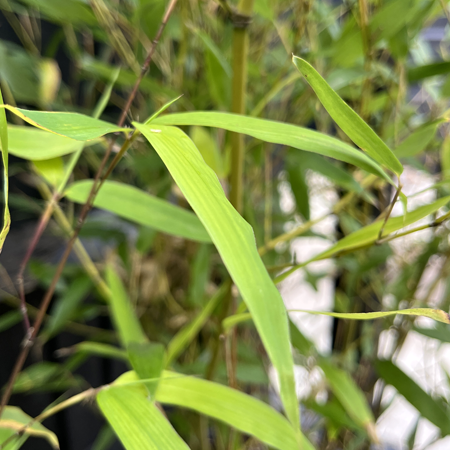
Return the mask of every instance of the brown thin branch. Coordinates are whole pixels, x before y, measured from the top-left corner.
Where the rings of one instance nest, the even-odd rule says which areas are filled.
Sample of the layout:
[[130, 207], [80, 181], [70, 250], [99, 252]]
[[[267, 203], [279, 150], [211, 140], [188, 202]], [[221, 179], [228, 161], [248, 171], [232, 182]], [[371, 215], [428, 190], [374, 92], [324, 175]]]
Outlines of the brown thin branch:
[[[24, 341], [22, 349], [16, 362], [1, 400], [0, 409], [0, 419], [6, 405], [10, 399], [15, 381], [23, 366], [30, 350], [33, 345], [42, 323], [60, 277], [76, 240], [84, 223], [88, 213], [92, 207], [94, 198], [98, 190], [97, 186], [102, 177], [103, 172], [112, 150], [114, 144], [117, 139], [117, 135], [111, 141], [95, 176], [93, 185], [89, 195], [88, 199], [83, 208], [78, 219], [78, 223], [62, 257], [57, 268], [51, 283], [42, 301], [38, 315], [31, 331]], [[135, 98], [142, 80], [148, 70], [157, 45], [167, 23], [176, 5], [177, 0], [171, 0], [167, 8], [162, 21], [140, 73], [130, 94], [118, 122], [119, 128], [124, 125], [127, 115]]]

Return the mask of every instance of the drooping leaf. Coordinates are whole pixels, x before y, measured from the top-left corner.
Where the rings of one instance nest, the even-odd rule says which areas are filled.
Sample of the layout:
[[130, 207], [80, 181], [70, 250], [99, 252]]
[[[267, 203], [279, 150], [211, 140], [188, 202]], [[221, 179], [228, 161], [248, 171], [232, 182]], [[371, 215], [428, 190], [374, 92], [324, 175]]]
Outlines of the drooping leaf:
[[59, 449], [59, 443], [56, 435], [41, 424], [36, 422], [32, 423], [33, 418], [23, 412], [20, 408], [13, 406], [6, 406], [0, 420], [0, 445], [2, 443], [15, 434], [23, 431], [25, 426], [31, 424], [31, 426], [27, 426], [23, 436], [17, 434], [17, 438], [10, 441], [10, 443], [3, 447], [3, 450], [15, 450], [19, 449], [28, 437], [37, 437], [46, 439], [53, 449]]
[[287, 414], [294, 427], [298, 427], [299, 423], [298, 408], [293, 373], [293, 361], [290, 346], [287, 317], [284, 305], [280, 295], [269, 276], [257, 252], [253, 230], [229, 203], [215, 174], [204, 161], [192, 141], [178, 128], [153, 125], [144, 125], [135, 123], [136, 128], [145, 136], [156, 150], [198, 217], [202, 221], [249, 309], [272, 363], [277, 371], [280, 381], [281, 397]]
[[126, 128], [122, 128], [110, 123], [81, 114], [69, 112], [49, 112], [25, 110], [8, 105], [1, 105], [3, 110], [7, 109], [25, 121], [34, 126], [43, 130], [47, 131], [79, 141], [86, 141], [94, 139], [110, 133], [125, 131], [130, 131]]
[[[94, 200], [94, 206], [109, 211], [135, 223], [153, 228], [161, 232], [201, 242], [211, 242], [209, 235], [200, 221], [193, 213], [151, 195], [130, 185], [106, 180]], [[85, 180], [72, 184], [66, 191], [67, 198], [78, 203], [84, 204], [87, 200], [93, 184], [93, 180]]]
[[177, 433], [155, 404], [147, 399], [138, 386], [117, 386], [101, 390], [97, 396], [97, 402], [102, 412], [124, 446], [126, 450], [185, 450], [190, 449]]
[[112, 318], [120, 337], [120, 340], [124, 348], [127, 348], [130, 343], [144, 343], [148, 341], [143, 331], [139, 321], [133, 310], [123, 285], [112, 264], [108, 264], [106, 268], [106, 279], [111, 292], [110, 303]]
[[[285, 417], [265, 403], [249, 395], [229, 387], [194, 377], [185, 376], [172, 372], [165, 371], [156, 395], [156, 400], [161, 403], [191, 409], [197, 412], [224, 422], [242, 432], [253, 436], [270, 446], [281, 450], [312, 450], [313, 446], [302, 433], [297, 434]], [[136, 374], [132, 372], [128, 372], [120, 377], [116, 382], [125, 384], [137, 379]]]
[[374, 364], [379, 375], [383, 378], [386, 383], [391, 385], [413, 406], [418, 410], [422, 417], [424, 417], [439, 428], [444, 436], [450, 434], [450, 418], [447, 407], [441, 402], [427, 394], [421, 387], [392, 362], [387, 360], [379, 360]]
[[391, 170], [398, 175], [402, 173], [403, 167], [391, 150], [386, 145], [375, 133], [361, 118], [357, 113], [350, 108], [309, 63], [299, 57], [293, 56], [293, 61], [296, 66], [304, 76], [315, 92], [322, 104], [333, 119], [349, 138], [364, 151], [368, 153], [374, 160]]
[[194, 112], [171, 114], [159, 117], [152, 123], [168, 125], [193, 125], [220, 128], [239, 133], [248, 135], [267, 142], [286, 145], [298, 149], [327, 156], [356, 166], [385, 179], [390, 180], [388, 176], [378, 164], [366, 155], [353, 147], [337, 139], [310, 129], [300, 127], [290, 124], [234, 114], [227, 113], [198, 111]]

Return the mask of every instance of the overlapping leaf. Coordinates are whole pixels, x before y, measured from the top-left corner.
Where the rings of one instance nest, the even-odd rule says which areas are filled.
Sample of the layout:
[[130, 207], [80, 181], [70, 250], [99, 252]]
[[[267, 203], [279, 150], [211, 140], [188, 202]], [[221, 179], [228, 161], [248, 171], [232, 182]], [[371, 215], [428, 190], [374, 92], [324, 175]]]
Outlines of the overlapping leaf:
[[390, 149], [386, 145], [355, 111], [351, 109], [308, 62], [298, 57], [293, 56], [293, 61], [296, 66], [304, 76], [317, 95], [320, 101], [333, 119], [352, 141], [368, 154], [376, 161], [391, 170], [398, 175], [402, 174], [403, 168], [401, 164]]
[[259, 333], [271, 360], [279, 375], [282, 400], [287, 414], [293, 426], [298, 427], [299, 419], [293, 372], [293, 361], [290, 346], [287, 316], [282, 299], [269, 276], [257, 252], [253, 231], [249, 225], [236, 211], [227, 199], [216, 175], [207, 165], [190, 139], [178, 128], [157, 125], [153, 123], [149, 125], [135, 124], [136, 128], [146, 137], [158, 153], [186, 198], [204, 225], [238, 288], [252, 315]]
[[193, 125], [209, 127], [216, 127], [251, 136], [264, 141], [284, 145], [329, 157], [346, 162], [388, 180], [388, 176], [377, 163], [353, 147], [333, 137], [315, 131], [290, 124], [234, 114], [217, 112], [201, 112], [194, 112], [171, 114], [159, 117], [153, 122], [154, 124], [175, 125]]
[[[200, 221], [193, 213], [172, 204], [129, 185], [111, 181], [105, 181], [94, 201], [94, 206], [109, 211], [135, 223], [153, 228], [165, 233], [201, 242], [211, 242], [209, 235]], [[93, 184], [93, 180], [86, 180], [72, 184], [66, 191], [66, 196], [71, 200], [82, 204], [86, 202]]]

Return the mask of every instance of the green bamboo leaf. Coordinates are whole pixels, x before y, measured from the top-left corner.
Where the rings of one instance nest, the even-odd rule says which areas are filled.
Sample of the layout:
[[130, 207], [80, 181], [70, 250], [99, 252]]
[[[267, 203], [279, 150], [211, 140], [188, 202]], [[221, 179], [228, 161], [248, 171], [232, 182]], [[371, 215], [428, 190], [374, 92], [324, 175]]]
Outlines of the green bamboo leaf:
[[198, 333], [212, 313], [218, 304], [223, 298], [228, 287], [225, 283], [213, 296], [203, 308], [193, 321], [185, 326], [173, 337], [168, 346], [167, 351], [167, 366], [182, 353], [192, 341]]
[[166, 358], [164, 345], [157, 343], [145, 342], [143, 343], [131, 342], [127, 348], [129, 360], [135, 372], [141, 380], [150, 379], [153, 381], [144, 381], [144, 384], [147, 389], [150, 399], [153, 399], [159, 383], [159, 379], [164, 368]]
[[15, 156], [25, 159], [34, 161], [45, 160], [72, 153], [79, 149], [80, 143], [72, 139], [51, 133], [35, 128], [27, 126], [22, 126], [8, 125], [9, 153]]
[[[314, 448], [304, 435], [295, 431], [286, 418], [270, 406], [255, 398], [236, 390], [220, 384], [171, 372], [165, 371], [156, 395], [156, 400], [161, 403], [178, 406], [196, 411], [201, 414], [211, 417], [226, 423], [239, 431], [253, 436], [269, 446], [282, 450], [310, 450]], [[117, 379], [116, 383], [126, 384], [138, 380], [135, 372], [128, 372]], [[145, 395], [145, 391], [141, 390], [141, 395]]]
[[110, 304], [113, 322], [115, 323], [115, 327], [119, 333], [120, 341], [125, 349], [131, 342], [142, 343], [147, 342], [147, 339], [143, 331], [139, 321], [134, 312], [123, 285], [119, 277], [111, 264], [108, 264], [106, 268], [106, 279], [111, 292]]
[[19, 432], [23, 430], [24, 426], [33, 422], [33, 418], [23, 412], [20, 408], [13, 406], [6, 406], [3, 412], [0, 422], [0, 444], [12, 436], [16, 434], [17, 438], [13, 440], [4, 447], [2, 445], [2, 450], [18, 450], [29, 437], [37, 437], [46, 439], [53, 449], [59, 449], [59, 443], [56, 435], [41, 424], [36, 422], [29, 426], [27, 428], [22, 437]]
[[[209, 235], [200, 221], [193, 213], [147, 193], [132, 186], [131, 185], [106, 180], [94, 200], [94, 206], [111, 212], [123, 218], [139, 224], [153, 228], [161, 232], [200, 242], [211, 242]], [[64, 194], [72, 201], [82, 204], [86, 202], [93, 184], [93, 180], [85, 180], [71, 184]]]
[[371, 320], [394, 315], [406, 315], [427, 317], [446, 324], [450, 324], [450, 319], [448, 314], [441, 310], [428, 308], [411, 308], [411, 309], [388, 311], [384, 311], [364, 313], [342, 313], [306, 310], [289, 310], [290, 313], [295, 312], [306, 313], [314, 315], [322, 315], [334, 317], [342, 319], [359, 320]]
[[76, 354], [82, 354], [86, 356], [97, 356], [110, 359], [115, 359], [128, 362], [128, 357], [126, 351], [117, 347], [110, 345], [98, 342], [85, 341], [71, 347], [59, 349], [56, 353], [60, 356], [64, 356]]
[[413, 83], [419, 81], [426, 78], [432, 77], [438, 75], [442, 75], [450, 73], [450, 61], [441, 61], [443, 62], [434, 63], [417, 67], [412, 68], [408, 70], [408, 82]]
[[8, 105], [0, 105], [3, 110], [7, 109], [28, 123], [36, 127], [46, 131], [80, 141], [86, 141], [95, 139], [109, 133], [124, 131], [129, 131], [129, 129], [120, 127], [110, 123], [88, 116], [76, 113], [68, 112], [49, 112], [25, 110]]
[[391, 385], [413, 406], [418, 410], [421, 415], [439, 428], [444, 436], [450, 434], [450, 417], [447, 405], [433, 398], [428, 394], [415, 382], [400, 369], [390, 361], [386, 360], [378, 360], [375, 364], [378, 374], [383, 378], [386, 383]]
[[376, 161], [391, 170], [398, 175], [402, 173], [403, 167], [396, 157], [386, 145], [375, 133], [339, 96], [310, 64], [299, 57], [293, 56], [293, 62], [306, 79], [315, 92], [322, 104], [336, 123], [353, 142]]
[[0, 254], [1, 252], [7, 235], [8, 235], [11, 223], [11, 219], [8, 204], [9, 187], [8, 172], [8, 130], [5, 109], [1, 108], [3, 106], [3, 99], [1, 89], [0, 91], [0, 139], [2, 152], [3, 174], [3, 195], [4, 211], [2, 228], [0, 232]]
[[425, 124], [412, 132], [395, 150], [395, 155], [400, 158], [405, 157], [413, 156], [418, 154], [425, 150], [430, 143], [433, 139], [436, 133], [437, 128], [441, 123], [445, 122], [445, 119], [439, 119], [426, 124]]
[[[341, 252], [349, 250], [374, 243], [378, 238], [379, 233], [383, 225], [383, 221], [380, 220], [357, 231], [343, 238], [330, 248], [317, 256], [312, 260], [324, 259]], [[402, 216], [390, 218], [385, 224], [383, 232], [383, 237], [387, 236], [392, 233], [414, 223], [427, 216], [435, 212], [450, 201], [450, 196], [446, 196], [430, 204], [422, 206], [413, 211], [409, 212]]]
[[364, 428], [373, 442], [379, 442], [376, 435], [374, 419], [372, 412], [363, 393], [350, 376], [344, 371], [331, 364], [325, 359], [319, 360], [319, 366], [323, 371], [334, 394], [342, 405], [347, 413], [353, 420], [358, 425]]
[[204, 161], [200, 153], [190, 139], [178, 128], [163, 126], [135, 124], [136, 128], [146, 137], [164, 162], [179, 187], [208, 232], [249, 309], [271, 361], [278, 373], [280, 382], [281, 396], [287, 415], [295, 428], [299, 427], [299, 417], [293, 370], [293, 360], [290, 346], [288, 324], [286, 312], [282, 299], [265, 268], [258, 254], [253, 231], [247, 222], [240, 216], [227, 199], [220, 183], [215, 174]]
[[97, 397], [97, 402], [102, 412], [126, 449], [127, 450], [185, 450], [189, 448], [173, 428], [156, 405], [147, 399], [138, 386], [118, 386], [101, 390]]
[[45, 180], [54, 188], [55, 188], [61, 183], [64, 178], [65, 173], [64, 168], [64, 163], [62, 157], [51, 158], [53, 159], [34, 161], [32, 164], [37, 173]]
[[[304, 263], [297, 265], [283, 273], [274, 280], [277, 283], [279, 283], [292, 273], [298, 269], [305, 266], [311, 262], [319, 260], [326, 259], [344, 252], [350, 251], [374, 244], [378, 239], [379, 234], [384, 222], [380, 220], [354, 232], [340, 240], [327, 250], [312, 258]], [[388, 219], [383, 229], [383, 238], [392, 233], [412, 224], [429, 215], [434, 213], [450, 201], [450, 196], [446, 196], [430, 204], [418, 208], [401, 216]]]
[[4, 331], [8, 329], [18, 323], [22, 320], [22, 314], [21, 312], [17, 310], [13, 310], [2, 314], [0, 317], [0, 332]]
[[167, 125], [186, 125], [212, 127], [220, 128], [250, 136], [268, 142], [286, 145], [298, 149], [322, 155], [346, 162], [376, 175], [392, 183], [389, 177], [379, 165], [365, 154], [351, 146], [337, 139], [313, 130], [285, 123], [228, 113], [199, 111], [194, 112], [170, 114], [158, 117], [153, 123]]

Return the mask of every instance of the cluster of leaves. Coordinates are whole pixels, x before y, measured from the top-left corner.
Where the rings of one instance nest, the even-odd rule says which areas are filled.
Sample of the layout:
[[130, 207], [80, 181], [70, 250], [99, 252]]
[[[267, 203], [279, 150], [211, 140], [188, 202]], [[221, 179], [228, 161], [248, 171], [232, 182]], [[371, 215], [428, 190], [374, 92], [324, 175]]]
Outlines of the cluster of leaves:
[[[127, 93], [135, 83], [167, 6], [159, 0], [20, 0], [3, 0], [0, 7], [23, 47], [1, 41], [0, 81], [5, 103], [0, 110], [0, 137], [5, 177], [5, 212], [1, 243], [8, 238], [8, 152], [27, 162], [17, 166], [26, 181], [36, 187], [49, 204], [41, 217], [52, 217], [64, 234], [71, 235], [76, 225], [72, 212], [75, 204], [85, 205], [95, 184], [90, 174], [96, 173], [113, 134], [118, 163], [95, 197], [94, 206], [109, 213], [87, 221], [82, 234], [105, 242], [103, 255], [94, 261], [81, 238], [73, 244], [80, 266], [66, 271], [38, 339], [43, 345], [65, 329], [82, 335], [80, 343], [59, 353], [68, 356], [60, 365], [41, 361], [23, 370], [15, 380], [14, 391], [25, 393], [38, 389], [62, 391], [84, 385], [74, 371], [92, 355], [125, 361], [131, 369], [110, 385], [88, 389], [52, 407], [34, 419], [12, 406], [5, 407], [0, 422], [0, 448], [18, 448], [28, 437], [43, 436], [56, 448], [59, 440], [39, 423], [49, 416], [84, 399], [94, 397], [108, 424], [127, 449], [249, 448], [256, 442], [279, 449], [364, 448], [378, 440], [374, 424], [385, 408], [381, 401], [385, 385], [391, 385], [445, 436], [450, 434], [449, 403], [424, 391], [396, 365], [394, 359], [413, 330], [448, 343], [448, 301], [429, 303], [436, 285], [447, 277], [450, 255], [447, 229], [450, 140], [445, 138], [450, 80], [450, 63], [436, 60], [436, 50], [444, 60], [446, 50], [428, 48], [420, 31], [448, 12], [439, 1], [391, 0], [381, 3], [362, 0], [339, 5], [326, 1], [255, 1], [253, 21], [245, 30], [232, 4], [209, 2], [180, 3], [170, 19], [154, 58], [154, 66], [142, 82], [127, 127], [113, 125], [115, 114], [126, 106]], [[337, 270], [335, 312], [307, 311], [336, 317], [336, 330], [332, 355], [321, 354], [290, 320], [276, 284], [315, 261], [334, 258]], [[290, 241], [308, 236], [324, 237], [314, 226], [332, 215], [340, 220], [335, 244], [300, 265], [289, 251]], [[318, 369], [329, 394], [324, 402], [314, 389], [301, 405], [318, 419], [312, 428], [301, 427], [294, 377], [294, 360], [311, 372]], [[233, 162], [230, 133], [245, 134], [244, 207], [239, 213], [227, 199], [228, 180]], [[404, 166], [432, 175], [436, 199], [413, 210], [400, 185]], [[316, 172], [331, 182], [341, 198], [325, 216], [313, 218], [308, 180]], [[402, 261], [390, 245], [398, 238], [428, 227], [432, 238], [421, 243]], [[232, 79], [238, 69], [248, 70], [246, 116], [234, 114]], [[437, 256], [442, 259], [442, 269], [424, 297], [417, 296], [428, 262]], [[267, 404], [268, 364], [277, 372], [282, 412]], [[233, 35], [248, 32], [249, 49], [247, 67], [230, 66], [241, 49], [233, 45]], [[396, 331], [389, 358], [378, 359], [378, 344], [382, 331]], [[105, 312], [105, 301], [115, 329], [112, 334], [85, 324]], [[63, 82], [55, 57], [63, 48], [76, 70]], [[33, 274], [46, 287], [55, 268], [34, 262]], [[444, 324], [435, 330], [414, 329], [414, 316], [426, 316]], [[280, 208], [280, 191], [288, 183], [296, 204], [290, 212]], [[23, 320], [15, 308], [0, 317], [0, 331]], [[50, 42], [44, 42], [39, 27], [43, 19], [58, 25]], [[424, 102], [419, 105], [409, 99], [412, 88], [419, 88]], [[359, 328], [346, 319], [381, 320]], [[20, 299], [5, 293], [4, 301], [17, 308]], [[390, 217], [397, 202], [403, 206], [403, 215]], [[100, 435], [106, 449], [114, 435]], [[27, 308], [32, 320], [38, 313], [31, 307]], [[24, 207], [14, 196], [9, 203]]]

